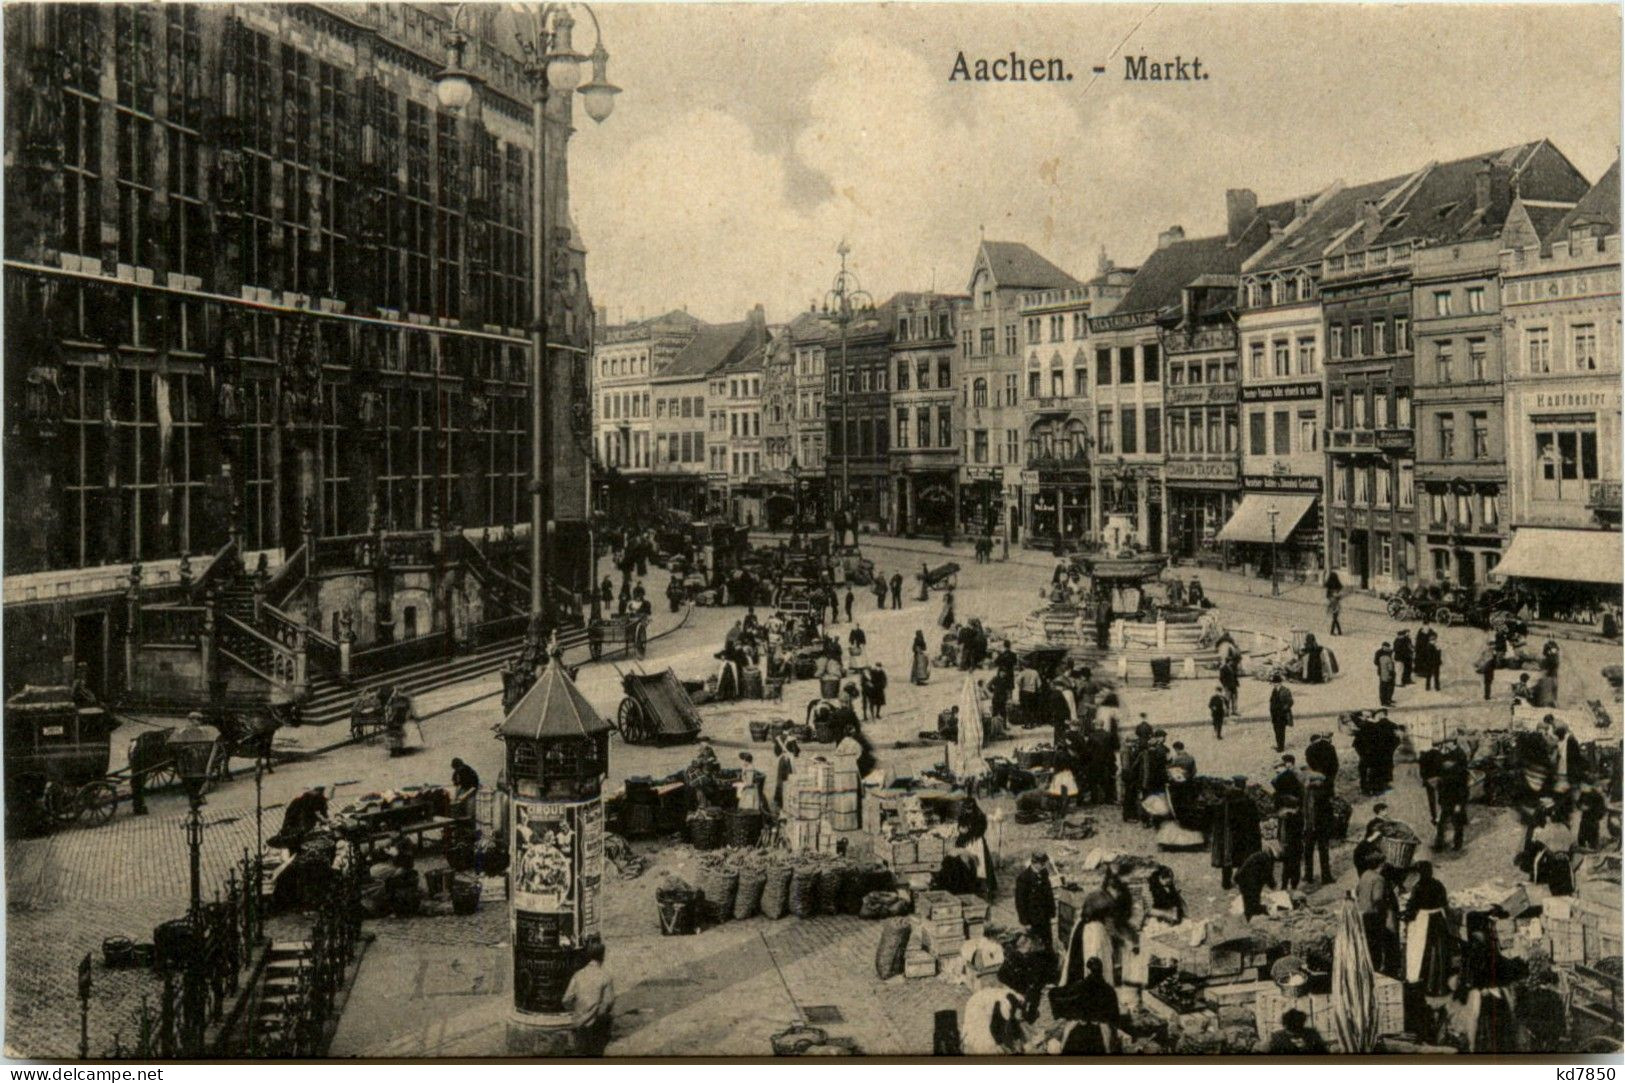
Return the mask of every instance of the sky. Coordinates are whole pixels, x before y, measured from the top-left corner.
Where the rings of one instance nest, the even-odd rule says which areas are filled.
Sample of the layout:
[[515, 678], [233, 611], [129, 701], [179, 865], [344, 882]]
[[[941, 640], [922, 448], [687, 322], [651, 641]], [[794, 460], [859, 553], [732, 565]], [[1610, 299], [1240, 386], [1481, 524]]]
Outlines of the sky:
[[[1119, 265], [1137, 266], [1172, 224], [1197, 237], [1223, 230], [1226, 188], [1251, 187], [1263, 203], [1316, 192], [1337, 179], [1354, 184], [1541, 137], [1550, 139], [1588, 179], [1599, 176], [1620, 151], [1620, 14], [1614, 6], [1373, 5], [636, 4], [595, 4], [619, 97], [613, 115], [599, 126], [580, 113], [569, 149], [573, 213], [588, 250], [588, 279], [596, 303], [617, 323], [680, 307], [711, 321], [735, 320], [759, 302], [772, 322], [788, 320], [830, 289], [843, 239], [851, 246], [850, 267], [877, 302], [900, 290], [965, 291], [979, 238], [1022, 241], [1079, 278], [1093, 274], [1101, 248]], [[969, 57], [1060, 57], [1074, 78], [1064, 83], [950, 83], [959, 51]], [[1202, 58], [1206, 81], [1126, 82], [1123, 57]], [[592, 48], [590, 24], [578, 30], [577, 47]]]

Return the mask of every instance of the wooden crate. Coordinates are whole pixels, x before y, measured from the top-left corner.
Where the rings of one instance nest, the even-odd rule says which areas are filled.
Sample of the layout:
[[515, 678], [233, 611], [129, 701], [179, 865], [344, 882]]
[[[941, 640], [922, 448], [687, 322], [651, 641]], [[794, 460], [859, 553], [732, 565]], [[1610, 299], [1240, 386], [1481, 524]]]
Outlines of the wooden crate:
[[1296, 1009], [1303, 1012], [1312, 1021], [1314, 1017], [1314, 995], [1290, 995], [1279, 988], [1273, 981], [1268, 989], [1260, 989], [1254, 1003], [1254, 1016], [1260, 1039], [1266, 1042], [1273, 1033], [1281, 1028], [1281, 1018], [1288, 1009]]
[[960, 904], [965, 920], [985, 921], [989, 908], [988, 902], [980, 896], [969, 894], [955, 896]]
[[1401, 981], [1377, 973], [1374, 979], [1374, 986], [1377, 1011], [1378, 1034], [1397, 1034], [1405, 1032], [1404, 1003], [1404, 987]]
[[918, 860], [918, 853], [915, 837], [906, 835], [889, 839], [889, 863], [894, 868], [900, 868], [916, 864]]
[[942, 891], [927, 891], [921, 893], [916, 903], [916, 913], [932, 920], [951, 920], [958, 922], [963, 920], [963, 908], [959, 898], [950, 893]]
[[933, 977], [937, 974], [937, 959], [928, 952], [911, 949], [906, 953], [904, 963], [904, 976], [909, 979]]
[[917, 842], [918, 860], [922, 862], [929, 862], [935, 867], [940, 867], [946, 853], [946, 844], [944, 839], [938, 835], [928, 833], [919, 836]]
[[1250, 981], [1208, 986], [1204, 991], [1204, 999], [1216, 1007], [1223, 1008], [1243, 1005], [1251, 1009], [1260, 994], [1267, 990], [1274, 990], [1278, 988], [1273, 981], [1255, 981]]
[[1617, 925], [1610, 927], [1582, 926], [1582, 935], [1584, 963], [1593, 964], [1608, 958], [1622, 956], [1622, 947], [1620, 930]]
[[984, 921], [967, 919], [965, 923], [965, 937], [968, 941], [982, 938], [985, 934], [986, 926]]
[[1141, 1003], [1146, 1010], [1167, 1022], [1171, 1029], [1182, 1031], [1188, 1030], [1193, 1031], [1217, 1025], [1218, 1015], [1214, 1010], [1203, 1008], [1190, 1012], [1182, 1012], [1172, 1005], [1161, 999], [1155, 992], [1148, 990], [1142, 995]]

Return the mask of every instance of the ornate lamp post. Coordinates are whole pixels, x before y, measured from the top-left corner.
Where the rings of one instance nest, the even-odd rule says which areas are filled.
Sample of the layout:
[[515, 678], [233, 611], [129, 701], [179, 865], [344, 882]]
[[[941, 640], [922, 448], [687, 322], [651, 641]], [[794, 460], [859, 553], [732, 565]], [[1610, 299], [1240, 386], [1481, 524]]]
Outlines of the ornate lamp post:
[[[590, 58], [575, 51], [572, 41], [575, 20], [567, 3], [524, 4], [518, 41], [528, 61], [527, 72], [533, 89], [532, 128], [533, 139], [531, 260], [532, 264], [531, 389], [532, 431], [531, 460], [531, 552], [530, 589], [533, 614], [552, 613], [549, 592], [555, 579], [549, 566], [555, 501], [547, 466], [556, 438], [552, 424], [555, 390], [553, 344], [551, 340], [554, 290], [560, 289], [555, 214], [564, 185], [571, 94], [580, 94], [588, 116], [600, 123], [609, 116], [620, 89], [606, 80], [608, 54], [603, 45], [595, 13], [583, 4], [593, 23], [597, 40]], [[436, 98], [445, 109], [457, 111], [472, 103], [481, 80], [462, 66], [467, 39], [460, 27], [461, 4], [454, 14], [447, 67], [436, 75]], [[555, 148], [548, 137], [551, 124], [560, 123], [564, 135]], [[591, 61], [592, 77], [585, 85], [581, 83], [582, 61]], [[549, 107], [556, 97], [562, 104], [558, 118], [549, 119]]]
[[166, 739], [166, 748], [173, 758], [177, 775], [184, 785], [189, 801], [189, 814], [185, 825], [189, 856], [189, 902], [188, 919], [192, 939], [186, 962], [187, 973], [183, 982], [182, 1025], [189, 1049], [200, 1049], [204, 1025], [203, 980], [203, 922], [200, 869], [203, 828], [201, 812], [203, 790], [213, 773], [220, 735], [217, 729], [205, 723], [202, 713], [189, 714], [188, 725]]
[[792, 456], [788, 469], [792, 479], [794, 506], [794, 533], [799, 534], [802, 526], [801, 481], [801, 468], [797, 457]]
[[840, 364], [838, 382], [840, 404], [841, 468], [840, 500], [837, 506], [841, 516], [849, 516], [851, 510], [850, 487], [850, 435], [847, 430], [849, 377], [847, 369], [848, 328], [858, 314], [873, 311], [873, 300], [870, 294], [862, 289], [855, 275], [847, 269], [846, 260], [850, 252], [850, 246], [843, 240], [836, 249], [840, 259], [840, 269], [825, 297], [824, 311], [835, 319], [840, 333]]
[[1273, 500], [1268, 506], [1266, 511], [1270, 524], [1270, 556], [1272, 596], [1279, 596], [1279, 581], [1277, 561], [1277, 523], [1280, 512]]
[[511, 857], [510, 927], [513, 959], [513, 1015], [509, 1028], [509, 1052], [551, 1056], [568, 1050], [572, 1018], [561, 1001], [570, 979], [585, 961], [584, 943], [600, 935], [600, 904], [604, 859], [604, 813], [601, 790], [608, 767], [608, 726], [572, 682], [559, 661], [554, 658], [499, 728], [506, 747], [506, 773], [511, 799], [510, 853]]

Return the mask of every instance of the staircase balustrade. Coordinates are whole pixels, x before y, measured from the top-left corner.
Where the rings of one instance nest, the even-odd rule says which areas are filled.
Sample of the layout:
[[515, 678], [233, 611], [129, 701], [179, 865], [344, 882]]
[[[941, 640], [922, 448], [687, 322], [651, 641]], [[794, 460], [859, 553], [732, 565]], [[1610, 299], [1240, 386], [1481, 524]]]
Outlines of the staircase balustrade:
[[229, 614], [222, 614], [217, 620], [217, 641], [221, 651], [256, 674], [290, 692], [304, 689], [307, 685], [306, 656], [303, 650], [276, 640]]
[[202, 606], [142, 606], [140, 625], [141, 643], [146, 644], [179, 645], [195, 645], [200, 643], [205, 632], [206, 608]]

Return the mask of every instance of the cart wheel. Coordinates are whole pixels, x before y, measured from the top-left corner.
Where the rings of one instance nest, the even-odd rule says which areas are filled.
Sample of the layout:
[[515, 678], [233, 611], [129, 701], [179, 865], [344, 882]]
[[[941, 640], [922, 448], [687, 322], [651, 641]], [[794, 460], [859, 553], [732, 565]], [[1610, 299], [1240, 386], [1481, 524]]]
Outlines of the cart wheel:
[[60, 824], [70, 824], [78, 818], [81, 810], [73, 794], [59, 783], [51, 782], [46, 785], [41, 797], [42, 804], [47, 817]]
[[92, 826], [103, 824], [111, 820], [115, 812], [118, 801], [118, 790], [113, 784], [104, 780], [90, 783], [80, 788], [77, 795], [80, 814], [85, 821]]
[[171, 785], [177, 781], [177, 775], [174, 763], [169, 760], [145, 772], [144, 779], [144, 785], [146, 789], [153, 790]]
[[642, 707], [634, 700], [628, 697], [622, 701], [618, 713], [618, 727], [623, 741], [629, 744], [637, 744], [642, 742], [644, 734], [644, 724]]
[[1387, 602], [1387, 611], [1390, 618], [1397, 619], [1408, 619], [1402, 616], [1405, 607], [1403, 602], [1397, 598], [1390, 598]]
[[1459, 622], [1461, 618], [1457, 613], [1448, 607], [1440, 607], [1433, 615], [1435, 621], [1448, 627], [1453, 626]]

